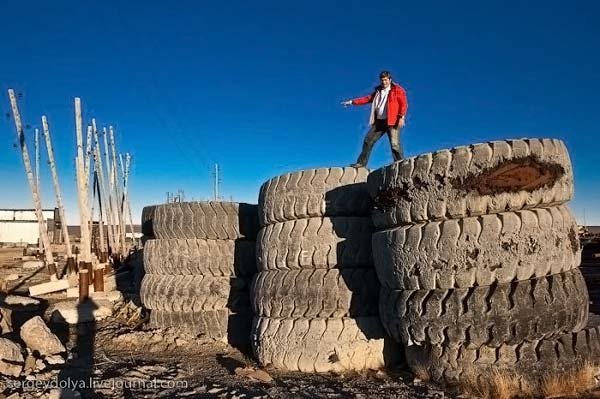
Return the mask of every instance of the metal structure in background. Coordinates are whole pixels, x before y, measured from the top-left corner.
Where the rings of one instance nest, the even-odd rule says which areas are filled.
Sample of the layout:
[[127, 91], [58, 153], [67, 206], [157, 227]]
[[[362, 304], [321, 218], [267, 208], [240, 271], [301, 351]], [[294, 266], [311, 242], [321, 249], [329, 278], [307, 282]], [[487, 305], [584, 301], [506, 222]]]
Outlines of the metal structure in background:
[[214, 201], [218, 201], [220, 197], [219, 194], [219, 186], [221, 182], [220, 180], [219, 173], [219, 165], [215, 162], [213, 175], [214, 179], [213, 190], [214, 197]]

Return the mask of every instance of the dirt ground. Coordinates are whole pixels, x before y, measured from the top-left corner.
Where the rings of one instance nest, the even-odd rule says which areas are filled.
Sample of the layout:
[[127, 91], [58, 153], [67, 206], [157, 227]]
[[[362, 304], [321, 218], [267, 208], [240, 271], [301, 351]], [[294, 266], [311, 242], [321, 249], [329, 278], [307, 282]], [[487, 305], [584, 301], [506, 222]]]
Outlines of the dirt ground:
[[[248, 348], [235, 348], [220, 342], [207, 342], [174, 329], [149, 330], [144, 323], [145, 315], [135, 301], [124, 300], [115, 304], [113, 316], [99, 322], [67, 327], [63, 324], [48, 324], [65, 344], [68, 354], [66, 364], [49, 367], [26, 381], [0, 377], [0, 398], [167, 398], [406, 398], [425, 399], [460, 397], [437, 387], [421, 382], [401, 365], [392, 370], [338, 375], [329, 374], [319, 375], [281, 372], [268, 368], [262, 369], [252, 358]], [[14, 259], [22, 254], [22, 249], [0, 249], [0, 278], [16, 274], [19, 278], [8, 283], [9, 290], [14, 294], [28, 295], [28, 286], [49, 280], [45, 269], [24, 269], [22, 261]], [[48, 320], [47, 308], [53, 303], [65, 299], [67, 294], [63, 292], [41, 296], [43, 306], [35, 313], [13, 313], [13, 324], [17, 331], [20, 324], [35, 314], [43, 315]], [[592, 309], [600, 309], [600, 292], [596, 289], [600, 268], [599, 264], [582, 264], [582, 270], [588, 281]], [[57, 387], [68, 387], [77, 391], [75, 396], [67, 389], [57, 396]], [[124, 292], [126, 297], [136, 297], [134, 292]], [[18, 334], [13, 333], [9, 338], [18, 340]], [[16, 393], [20, 396], [9, 396]]]
[[[267, 368], [262, 370], [251, 357], [249, 348], [234, 348], [222, 342], [206, 342], [173, 329], [161, 330], [149, 330], [145, 327], [143, 310], [127, 300], [116, 304], [113, 317], [94, 323], [82, 324], [68, 328], [61, 324], [50, 324], [51, 328], [64, 342], [69, 354], [65, 364], [49, 368], [24, 382], [4, 377], [0, 382], [0, 391], [6, 397], [16, 392], [23, 398], [53, 397], [57, 393], [56, 388], [73, 387], [84, 398], [318, 398], [447, 398], [452, 396], [436, 387], [422, 383], [402, 367], [384, 372], [367, 372], [359, 374], [331, 375], [313, 375], [297, 373], [283, 373]], [[10, 293], [27, 295], [28, 286], [49, 280], [45, 269], [27, 270], [22, 268], [23, 261], [13, 259], [23, 254], [21, 249], [0, 249], [0, 278], [16, 273], [20, 278], [9, 283]], [[66, 298], [65, 292], [43, 296], [43, 305], [38, 313], [48, 318], [45, 311], [52, 303]], [[17, 317], [13, 313], [13, 322], [17, 326], [33, 314], [24, 314]], [[63, 390], [60, 397], [80, 397]]]

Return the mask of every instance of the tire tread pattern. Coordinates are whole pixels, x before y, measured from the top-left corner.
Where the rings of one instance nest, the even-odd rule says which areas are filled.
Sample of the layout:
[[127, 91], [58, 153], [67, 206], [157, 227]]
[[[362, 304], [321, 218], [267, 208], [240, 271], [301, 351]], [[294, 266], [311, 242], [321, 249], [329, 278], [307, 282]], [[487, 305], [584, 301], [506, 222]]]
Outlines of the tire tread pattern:
[[251, 289], [251, 298], [254, 312], [258, 316], [277, 318], [305, 318], [378, 316], [378, 306], [379, 284], [374, 269], [353, 269], [333, 270], [317, 269], [315, 270], [302, 270], [284, 271], [274, 270], [261, 272], [254, 278]]
[[559, 273], [578, 267], [581, 261], [581, 254], [575, 218], [565, 205], [555, 207], [509, 212], [404, 226], [378, 232], [373, 235], [373, 247], [374, 261], [383, 286], [393, 289], [447, 289], [490, 285], [496, 283], [505, 283]]
[[144, 250], [144, 265], [146, 273], [152, 274], [226, 276], [233, 276], [252, 277], [256, 272], [256, 257], [255, 252], [256, 242], [247, 240], [212, 240], [190, 239], [154, 239], [146, 242]]
[[[427, 221], [453, 219], [494, 213], [560, 205], [573, 198], [573, 172], [568, 152], [564, 143], [557, 139], [517, 139], [476, 144], [428, 153], [397, 162], [374, 171], [368, 177], [367, 186], [376, 208], [373, 214], [374, 225], [380, 229]], [[463, 184], [471, 177], [513, 160], [519, 160], [525, 158], [532, 159], [561, 169], [564, 174], [550, 184], [528, 191], [505, 192], [486, 194], [481, 194], [474, 189], [467, 189]], [[382, 199], [393, 190], [401, 194], [391, 203]]]
[[499, 348], [493, 348], [486, 346], [475, 349], [460, 347], [455, 348], [439, 345], [407, 346], [405, 354], [409, 367], [414, 370], [426, 370], [433, 381], [440, 383], [452, 383], [468, 376], [477, 375], [492, 372], [506, 372], [514, 375], [529, 382], [534, 381], [552, 373], [559, 373], [563, 376], [566, 371], [580, 367], [588, 363], [596, 363], [600, 355], [600, 326], [590, 326], [576, 333], [566, 333], [556, 337], [530, 341], [526, 341], [513, 345], [505, 345]]
[[250, 306], [249, 297], [249, 284], [245, 279], [237, 278], [190, 275], [182, 275], [178, 276], [172, 275], [145, 274], [142, 281], [140, 292], [140, 299], [145, 307], [152, 310], [160, 310], [170, 312], [197, 312], [207, 310], [229, 309], [236, 310], [249, 310]]
[[372, 208], [372, 201], [366, 189], [366, 182], [369, 170], [365, 168], [341, 167], [310, 169], [289, 173], [270, 179], [261, 186], [259, 194], [259, 216], [261, 227], [275, 223], [311, 217], [338, 216], [369, 216]]
[[366, 217], [354, 217], [340, 216], [338, 217], [309, 218], [272, 224], [261, 229], [257, 239], [257, 261], [259, 270], [325, 269], [336, 268], [371, 268], [373, 264], [371, 248], [371, 239], [373, 228], [370, 218]]
[[[337, 372], [353, 370], [379, 369], [393, 362], [392, 358], [387, 358], [384, 354], [384, 331], [377, 317], [355, 318], [275, 318], [255, 317], [252, 328], [251, 343], [254, 353], [260, 364], [290, 371], [313, 372]], [[398, 352], [391, 349], [390, 354]], [[386, 341], [386, 345], [392, 345]]]
[[510, 345], [554, 336], [569, 332], [577, 332], [588, 324], [588, 308], [589, 298], [584, 278], [579, 270], [575, 270], [547, 277], [485, 287], [466, 288], [446, 290], [390, 290], [382, 287], [380, 298], [380, 313], [383, 325], [393, 338], [407, 345], [416, 345], [427, 344], [472, 348], [487, 346], [497, 348], [506, 344]]
[[153, 231], [156, 238], [163, 239], [210, 239], [233, 240], [243, 238], [255, 240], [258, 229], [258, 217], [257, 206], [248, 204], [231, 202], [210, 202], [182, 202], [158, 205], [155, 209]]
[[215, 340], [226, 340], [231, 343], [241, 343], [248, 341], [249, 334], [252, 321], [252, 316], [248, 313], [233, 313], [226, 309], [219, 309], [196, 312], [171, 312], [159, 310], [154, 310], [150, 312], [149, 323], [149, 327], [154, 328], [168, 328], [173, 327], [196, 335]]

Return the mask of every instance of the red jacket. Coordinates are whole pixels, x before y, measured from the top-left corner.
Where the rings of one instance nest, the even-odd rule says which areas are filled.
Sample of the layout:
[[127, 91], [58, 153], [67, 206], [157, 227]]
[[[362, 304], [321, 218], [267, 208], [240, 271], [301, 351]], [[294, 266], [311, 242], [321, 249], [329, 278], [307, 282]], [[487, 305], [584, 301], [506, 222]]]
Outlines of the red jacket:
[[[388, 126], [393, 126], [397, 125], [400, 118], [406, 114], [408, 107], [406, 92], [401, 86], [393, 82], [388, 96], [387, 111]], [[377, 92], [382, 89], [382, 85], [376, 87], [374, 91], [369, 95], [353, 99], [352, 102], [353, 105], [363, 105], [372, 102]], [[370, 124], [373, 124], [375, 120], [374, 110], [372, 108]]]

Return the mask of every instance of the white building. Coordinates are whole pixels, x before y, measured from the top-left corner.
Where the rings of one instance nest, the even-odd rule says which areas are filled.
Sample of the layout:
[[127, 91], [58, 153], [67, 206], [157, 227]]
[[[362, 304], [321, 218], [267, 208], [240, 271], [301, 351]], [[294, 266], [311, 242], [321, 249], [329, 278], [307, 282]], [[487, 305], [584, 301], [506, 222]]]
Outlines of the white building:
[[[0, 245], [5, 243], [26, 245], [27, 244], [37, 244], [40, 235], [38, 222], [34, 210], [30, 209], [0, 209]], [[43, 214], [48, 226], [53, 226], [55, 211], [54, 209], [44, 209]]]

